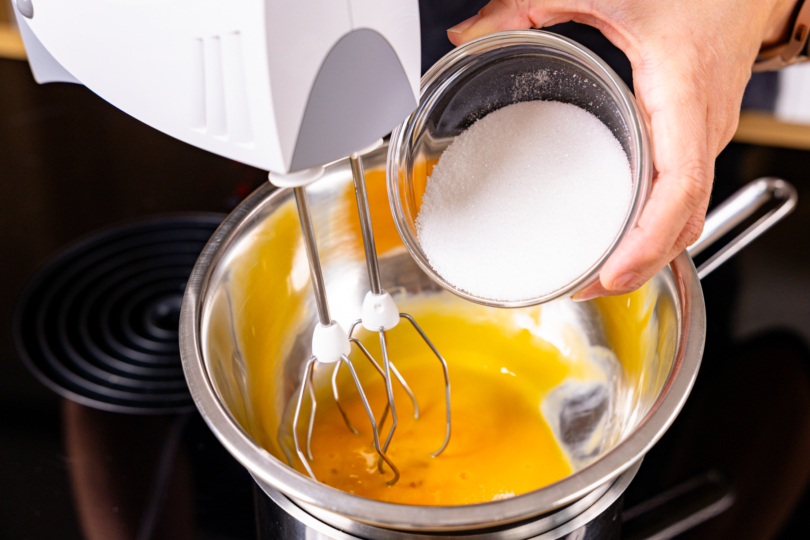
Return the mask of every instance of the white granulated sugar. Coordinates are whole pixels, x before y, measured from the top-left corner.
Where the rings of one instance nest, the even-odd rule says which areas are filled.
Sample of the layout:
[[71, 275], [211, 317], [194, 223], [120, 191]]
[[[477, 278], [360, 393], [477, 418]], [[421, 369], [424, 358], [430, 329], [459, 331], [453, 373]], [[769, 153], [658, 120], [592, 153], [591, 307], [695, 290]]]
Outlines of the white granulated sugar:
[[477, 121], [447, 147], [429, 178], [416, 224], [419, 241], [431, 265], [448, 282], [476, 296], [493, 300], [516, 301], [539, 297], [564, 287], [580, 276], [605, 253], [621, 228], [630, 204], [632, 185], [630, 166], [620, 143], [599, 119], [577, 106], [551, 101], [533, 101], [513, 104], [498, 110]]
[[512, 90], [512, 97], [514, 101], [525, 101], [533, 96], [538, 94], [551, 80], [551, 76], [547, 70], [540, 70], [533, 72], [527, 72], [517, 75], [513, 75], [514, 83]]

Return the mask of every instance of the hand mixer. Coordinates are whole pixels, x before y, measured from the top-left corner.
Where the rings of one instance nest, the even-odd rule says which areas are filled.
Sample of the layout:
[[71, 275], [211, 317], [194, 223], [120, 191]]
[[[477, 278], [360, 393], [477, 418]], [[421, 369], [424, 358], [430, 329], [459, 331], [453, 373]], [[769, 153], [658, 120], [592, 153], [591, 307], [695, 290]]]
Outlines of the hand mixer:
[[[298, 414], [306, 386], [314, 397], [311, 379], [314, 361], [345, 363], [351, 369], [373, 426], [374, 419], [347, 355], [353, 341], [385, 378], [393, 425], [382, 448], [374, 427], [375, 447], [398, 477], [397, 470], [384, 454], [397, 424], [391, 391], [391, 373], [413, 395], [388, 358], [383, 335], [400, 320], [394, 302], [379, 287], [379, 270], [372, 276], [376, 263], [372, 237], [364, 232], [372, 285], [372, 307], [385, 302], [387, 319], [372, 330], [382, 329], [384, 370], [329, 315], [304, 186], [322, 174], [322, 165], [350, 155], [386, 134], [415, 109], [419, 92], [420, 52], [419, 13], [417, 0], [247, 0], [237, 3], [227, 0], [168, 0], [158, 9], [150, 2], [14, 0], [14, 10], [35, 79], [39, 82], [68, 82], [84, 84], [98, 95], [134, 117], [174, 137], [214, 153], [277, 173], [275, 177], [295, 188], [320, 317], [313, 336], [314, 358], [307, 362], [298, 401]], [[296, 440], [297, 452], [311, 476], [312, 472]], [[402, 314], [424, 336], [413, 320]], [[308, 455], [312, 421], [307, 439]]]

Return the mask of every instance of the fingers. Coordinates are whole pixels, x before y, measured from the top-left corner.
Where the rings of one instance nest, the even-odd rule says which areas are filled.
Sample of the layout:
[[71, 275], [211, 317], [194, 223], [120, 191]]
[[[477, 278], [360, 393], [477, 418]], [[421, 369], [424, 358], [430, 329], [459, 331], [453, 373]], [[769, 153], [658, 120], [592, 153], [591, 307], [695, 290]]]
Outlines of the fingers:
[[[741, 96], [745, 81], [729, 82], [729, 71], [721, 69], [724, 48], [707, 48], [704, 43], [715, 34], [693, 32], [689, 17], [666, 4], [600, 3], [584, 0], [493, 0], [475, 16], [448, 31], [448, 37], [456, 46], [489, 33], [502, 30], [536, 28], [572, 20], [595, 26], [627, 54], [632, 64], [636, 94], [650, 128], [653, 141], [653, 162], [658, 172], [651, 193], [636, 227], [622, 241], [600, 271], [600, 281], [577, 295], [575, 299], [582, 300], [598, 296], [621, 294], [635, 290], [657, 273], [686, 247], [695, 241], [701, 233], [712, 184], [714, 158], [733, 132], [734, 98], [724, 105], [723, 95]], [[704, 5], [699, 3], [692, 7], [703, 9]]]
[[567, 0], [563, 1], [555, 0], [538, 1], [524, 0], [491, 0], [478, 14], [448, 30], [448, 37], [453, 44], [457, 46], [477, 38], [496, 31], [536, 28], [569, 21], [577, 14], [587, 10], [581, 9], [577, 0]]
[[688, 61], [671, 58], [660, 63], [654, 72], [647, 74], [639, 69], [639, 94], [643, 106], [649, 111], [651, 127], [654, 137], [654, 162], [659, 172], [637, 227], [628, 234], [605, 264], [600, 274], [601, 285], [612, 294], [619, 294], [635, 290], [652, 277], [684, 249], [698, 238], [702, 230], [712, 185], [714, 152], [709, 149], [707, 129], [707, 102]]
[[580, 302], [603, 296], [611, 296], [613, 293], [603, 287], [600, 281], [597, 282], [576, 294], [571, 297], [575, 302]]
[[[653, 197], [648, 201], [638, 227], [632, 230], [621, 243], [617, 250], [605, 264], [600, 274], [600, 281], [603, 287], [612, 294], [621, 294], [635, 290], [651, 278], [690, 244], [694, 243], [702, 232], [706, 209], [708, 205], [710, 184], [705, 187], [688, 194], [688, 184], [696, 184], [696, 178], [689, 179], [676, 173], [660, 177], [654, 189]], [[702, 197], [696, 205], [697, 196]]]
[[[703, 227], [708, 201], [708, 197], [705, 204], [701, 205], [698, 209], [688, 220], [675, 242], [666, 255], [661, 258], [660, 269], [655, 261], [649, 264], [651, 268], [648, 278], [647, 273], [630, 270], [614, 279], [614, 282], [625, 282], [622, 286], [615, 285], [613, 289], [606, 288], [601, 279], [588, 287], [572, 296], [573, 300], [578, 302], [600, 297], [624, 294], [634, 291], [646, 282], [687, 247], [697, 240]], [[599, 278], [608, 276], [604, 269]], [[639, 231], [634, 231], [632, 235], [638, 235]]]
[[525, 10], [521, 10], [517, 1], [505, 1], [493, 0], [478, 12], [479, 13], [448, 30], [448, 37], [453, 44], [457, 46], [471, 40], [496, 31], [511, 29], [527, 29], [532, 27], [532, 23], [526, 15]]

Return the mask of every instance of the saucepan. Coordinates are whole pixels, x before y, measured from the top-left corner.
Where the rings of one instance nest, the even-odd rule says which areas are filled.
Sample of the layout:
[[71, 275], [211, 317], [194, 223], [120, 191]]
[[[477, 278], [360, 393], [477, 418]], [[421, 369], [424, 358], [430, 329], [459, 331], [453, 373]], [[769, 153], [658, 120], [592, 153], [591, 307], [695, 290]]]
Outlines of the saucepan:
[[[370, 500], [331, 488], [293, 470], [279, 436], [310, 351], [310, 336], [318, 318], [292, 192], [265, 185], [252, 194], [222, 223], [200, 256], [186, 288], [180, 323], [180, 344], [185, 375], [196, 406], [215, 435], [273, 499], [336, 530], [362, 537], [402, 537], [433, 534], [520, 538], [537, 535], [577, 520], [609, 494], [616, 501], [645, 454], [666, 431], [684, 404], [697, 375], [704, 346], [706, 318], [700, 279], [785, 215], [795, 206], [796, 191], [782, 179], [766, 178], [751, 183], [711, 213], [702, 238], [690, 250], [696, 254], [743, 222], [766, 210], [765, 214], [696, 270], [689, 252], [680, 254], [633, 298], [645, 311], [648, 322], [631, 351], [637, 360], [632, 366], [622, 364], [618, 376], [621, 399], [614, 394], [607, 408], [612, 428], [598, 433], [574, 433], [565, 440], [591, 442], [570, 476], [550, 485], [513, 498], [472, 505], [437, 507], [399, 505]], [[330, 165], [321, 179], [308, 187], [327, 288], [334, 318], [345, 325], [357, 318], [368, 284], [363, 249], [351, 210], [354, 203], [351, 170], [347, 161]], [[610, 332], [626, 317], [627, 301], [594, 301], [575, 303], [567, 299], [541, 305], [543, 321], [558, 322], [578, 330], [594, 346], [615, 348]], [[463, 303], [428, 277], [399, 241], [378, 241], [384, 288], [414, 298], [430, 295]], [[385, 194], [386, 147], [364, 157], [371, 196], [378, 187]], [[385, 224], [377, 220], [374, 227], [385, 230]]]

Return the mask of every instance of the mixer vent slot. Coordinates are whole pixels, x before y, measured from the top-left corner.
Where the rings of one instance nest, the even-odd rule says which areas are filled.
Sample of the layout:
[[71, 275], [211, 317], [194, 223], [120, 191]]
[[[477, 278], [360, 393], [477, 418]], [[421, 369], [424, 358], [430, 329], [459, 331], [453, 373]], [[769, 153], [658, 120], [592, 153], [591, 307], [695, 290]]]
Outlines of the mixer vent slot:
[[230, 142], [247, 145], [253, 143], [253, 136], [248, 105], [247, 88], [241, 38], [239, 31], [195, 40], [195, 52], [198, 68], [196, 73], [198, 93], [192, 98], [195, 111], [193, 127], [209, 135]]

